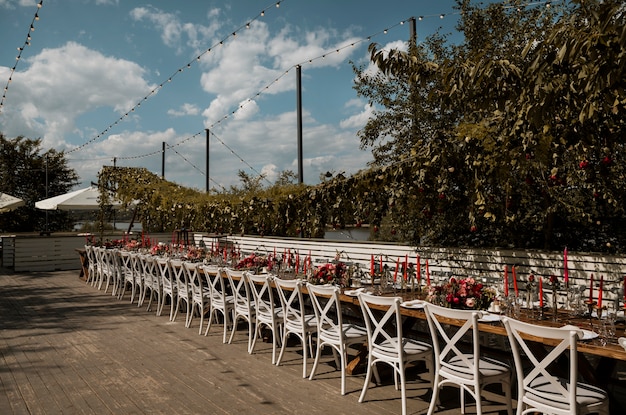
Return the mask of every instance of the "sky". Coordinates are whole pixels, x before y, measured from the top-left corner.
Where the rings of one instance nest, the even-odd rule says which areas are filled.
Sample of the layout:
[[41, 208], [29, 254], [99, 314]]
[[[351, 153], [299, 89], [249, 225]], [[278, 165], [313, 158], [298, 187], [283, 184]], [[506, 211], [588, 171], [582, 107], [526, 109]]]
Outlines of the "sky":
[[434, 2], [422, 0], [284, 0], [279, 3], [266, 0], [149, 0], [43, 0], [42, 7], [37, 9], [38, 0], [0, 0], [0, 85], [6, 88], [0, 109], [0, 131], [7, 137], [42, 138], [42, 147], [65, 151], [70, 166], [77, 171], [83, 188], [96, 181], [98, 171], [105, 165], [144, 167], [160, 176], [162, 172], [162, 147], [165, 142], [164, 178], [188, 187], [206, 190], [206, 128], [209, 132], [209, 187], [219, 189], [240, 184], [237, 172], [242, 170], [253, 177], [264, 174], [266, 184], [273, 183], [281, 171], [290, 170], [297, 174], [297, 65], [301, 65], [303, 140], [303, 179], [306, 184], [316, 184], [326, 171], [351, 174], [365, 168], [372, 159], [370, 150], [360, 150], [358, 134], [374, 109], [355, 93], [352, 63], [370, 67], [367, 48], [373, 41], [383, 47], [406, 48], [410, 33], [409, 18], [423, 16], [416, 24], [418, 42], [437, 31], [454, 34], [454, 27], [459, 17], [452, 0]]

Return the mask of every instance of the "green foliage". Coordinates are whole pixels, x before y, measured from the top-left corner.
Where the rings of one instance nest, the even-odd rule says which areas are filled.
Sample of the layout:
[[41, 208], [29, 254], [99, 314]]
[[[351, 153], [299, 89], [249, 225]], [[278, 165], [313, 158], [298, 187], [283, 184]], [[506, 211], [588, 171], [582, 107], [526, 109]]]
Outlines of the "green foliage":
[[[34, 207], [35, 202], [46, 198], [46, 170], [48, 178], [48, 196], [50, 197], [68, 192], [76, 184], [78, 178], [75, 171], [68, 167], [64, 153], [51, 149], [43, 152], [40, 139], [29, 139], [21, 136], [13, 139], [8, 139], [0, 132], [0, 191], [23, 199], [27, 205], [14, 211], [0, 214], [0, 230], [5, 231], [20, 232], [45, 231], [46, 216], [45, 212]], [[55, 211], [48, 213], [49, 231], [62, 231], [71, 230], [72, 223], [69, 219], [67, 212]]]

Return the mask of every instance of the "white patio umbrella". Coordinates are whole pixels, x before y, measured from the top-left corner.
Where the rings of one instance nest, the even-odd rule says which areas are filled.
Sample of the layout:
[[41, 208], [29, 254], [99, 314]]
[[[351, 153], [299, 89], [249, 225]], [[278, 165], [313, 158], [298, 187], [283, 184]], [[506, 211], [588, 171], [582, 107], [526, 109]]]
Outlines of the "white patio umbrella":
[[21, 206], [25, 205], [25, 203], [22, 199], [0, 192], [0, 213], [7, 212], [17, 208]]
[[[82, 189], [39, 201], [35, 203], [35, 207], [44, 210], [94, 210], [100, 208], [99, 202], [100, 192], [98, 188], [94, 186], [92, 186]], [[112, 204], [114, 208], [121, 206], [120, 202], [114, 201]]]

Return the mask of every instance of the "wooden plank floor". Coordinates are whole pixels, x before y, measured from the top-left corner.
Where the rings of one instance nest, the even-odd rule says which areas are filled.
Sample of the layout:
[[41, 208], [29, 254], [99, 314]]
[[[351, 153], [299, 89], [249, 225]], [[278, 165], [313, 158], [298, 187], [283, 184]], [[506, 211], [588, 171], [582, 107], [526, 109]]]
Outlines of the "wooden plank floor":
[[[342, 414], [400, 414], [400, 394], [389, 384], [371, 388], [364, 403], [357, 402], [364, 378], [362, 373], [347, 378], [347, 395], [340, 396], [340, 372], [334, 370], [330, 354], [323, 359], [318, 378], [312, 381], [302, 378], [302, 357], [293, 346], [285, 355], [284, 364], [278, 367], [271, 364], [271, 344], [259, 342], [253, 356], [246, 352], [245, 330], [239, 330], [232, 345], [222, 344], [221, 325], [216, 325], [207, 337], [198, 335], [198, 318], [190, 329], [184, 328], [184, 317], [170, 323], [169, 316], [156, 317], [154, 313], [130, 304], [128, 295], [121, 301], [82, 282], [75, 271], [16, 273], [0, 268], [0, 414]], [[430, 392], [424, 383], [412, 382], [408, 388], [408, 409], [411, 414], [426, 413]], [[457, 392], [443, 393], [442, 402], [447, 409], [439, 410], [439, 414], [459, 414]]]

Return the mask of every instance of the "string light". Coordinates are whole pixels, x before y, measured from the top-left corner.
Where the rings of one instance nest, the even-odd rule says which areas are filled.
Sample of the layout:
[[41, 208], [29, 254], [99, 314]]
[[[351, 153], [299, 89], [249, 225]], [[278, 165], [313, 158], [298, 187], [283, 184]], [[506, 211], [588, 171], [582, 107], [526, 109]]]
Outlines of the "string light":
[[34, 22], [39, 20], [38, 10], [42, 8], [43, 0], [40, 0], [37, 5], [37, 9], [32, 20], [23, 47], [17, 47], [18, 53], [16, 58], [16, 62], [10, 71], [8, 80], [6, 85], [4, 89], [4, 93], [0, 102], [0, 114], [2, 112], [6, 98], [6, 94], [8, 90], [8, 87], [16, 70], [18, 62], [20, 61], [22, 52], [23, 52], [26, 46], [30, 46], [31, 42], [31, 34], [29, 34], [35, 30]]
[[[333, 51], [338, 53], [342, 50], [349, 47], [353, 47], [357, 44], [371, 41], [372, 37], [379, 35], [382, 33], [387, 34], [389, 30], [402, 25], [410, 19], [406, 19], [391, 27], [382, 31], [369, 36], [356, 42], [353, 42]], [[290, 72], [294, 68], [302, 65], [301, 63], [292, 66], [281, 75], [263, 88], [254, 95], [256, 97], [260, 96], [263, 92], [268, 90]], [[257, 171], [222, 140], [211, 131], [211, 134], [217, 138], [219, 142], [223, 145], [236, 157], [258, 175], [262, 175]], [[182, 155], [175, 150], [175, 147], [179, 146], [201, 135], [205, 131], [201, 131], [192, 135], [169, 147], [186, 160]], [[156, 155], [161, 154], [161, 149], [150, 153], [136, 156], [118, 157], [119, 160], [124, 160], [139, 159]], [[461, 13], [451, 13], [445, 14], [425, 16], [419, 16], [420, 21], [426, 18], [433, 17], [438, 17], [442, 19], [447, 16]], [[236, 110], [230, 111], [233, 116], [237, 110], [241, 110], [248, 104], [254, 102], [249, 97], [244, 103], [240, 104]], [[226, 114], [211, 125], [209, 129], [213, 128], [229, 118], [229, 114]], [[319, 59], [325, 59], [327, 53], [325, 53], [316, 58], [311, 58], [307, 60], [310, 64]], [[165, 84], [161, 84], [148, 95], [152, 95]], [[195, 59], [199, 61], [202, 55], [211, 51], [211, 47]], [[259, 17], [265, 15], [265, 9], [259, 15], [251, 20], [254, 21]], [[526, 5], [545, 4], [546, 2], [527, 3]], [[178, 73], [174, 73], [166, 82], [171, 82], [173, 77]], [[243, 27], [248, 28], [251, 26], [249, 21]], [[221, 46], [228, 38], [218, 42]], [[200, 171], [197, 167], [187, 160], [193, 167]], [[518, 6], [503, 6], [506, 8], [516, 7]], [[236, 37], [236, 30], [231, 36]], [[277, 9], [280, 5], [279, 1], [276, 5]], [[123, 117], [114, 123], [116, 125]], [[183, 72], [181, 67], [178, 72]], [[90, 142], [83, 144], [84, 147]], [[105, 132], [112, 127], [111, 125]], [[73, 150], [66, 153], [67, 154], [75, 150]]]
[[[114, 125], [116, 125], [128, 116], [129, 112], [134, 112], [135, 108], [137, 108], [141, 102], [145, 101], [155, 94], [159, 89], [163, 88], [166, 83], [170, 83], [175, 76], [182, 72], [184, 67], [179, 67], [167, 80], [167, 81], [160, 84], [147, 95], [140, 100], [131, 110], [122, 116], [114, 123], [110, 125], [104, 130], [84, 143], [70, 150], [66, 151], [66, 154], [70, 154], [74, 152], [79, 151], [104, 136], [105, 132]], [[244, 25], [232, 32], [232, 34], [219, 41], [219, 45], [223, 45], [230, 37], [235, 37], [237, 31], [245, 27], [259, 18], [259, 17], [264, 16], [264, 10]], [[218, 45], [214, 45], [213, 47], [209, 48], [203, 53], [198, 56], [194, 61], [199, 61], [203, 55], [210, 52], [212, 48], [216, 47]], [[188, 68], [193, 61], [186, 64]], [[280, 1], [276, 3], [277, 7], [282, 2]]]

